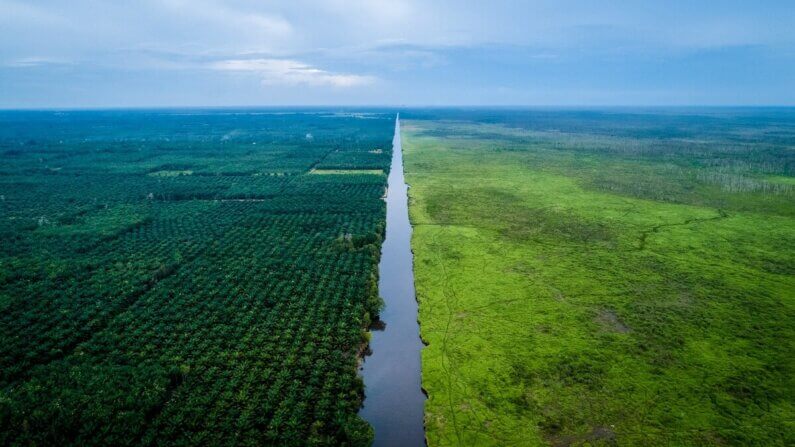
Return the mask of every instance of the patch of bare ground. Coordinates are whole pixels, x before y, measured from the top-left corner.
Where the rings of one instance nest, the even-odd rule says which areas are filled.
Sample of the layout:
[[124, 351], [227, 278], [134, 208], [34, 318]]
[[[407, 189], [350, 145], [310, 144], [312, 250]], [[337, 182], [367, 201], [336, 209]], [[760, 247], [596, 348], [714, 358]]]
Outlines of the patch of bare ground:
[[620, 333], [627, 333], [631, 332], [631, 328], [621, 321], [621, 320], [613, 310], [607, 309], [601, 309], [595, 318], [596, 322], [606, 331]]

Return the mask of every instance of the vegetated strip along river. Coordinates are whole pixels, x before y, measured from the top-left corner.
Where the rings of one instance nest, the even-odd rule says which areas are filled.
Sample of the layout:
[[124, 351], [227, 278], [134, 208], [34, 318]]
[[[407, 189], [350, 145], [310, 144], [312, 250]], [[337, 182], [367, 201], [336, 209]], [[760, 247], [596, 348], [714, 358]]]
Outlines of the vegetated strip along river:
[[421, 388], [420, 354], [423, 345], [419, 336], [418, 311], [414, 285], [413, 260], [410, 243], [412, 229], [409, 221], [407, 187], [404, 180], [399, 115], [396, 120], [391, 167], [388, 179], [386, 231], [379, 267], [379, 292], [385, 302], [385, 308], [381, 314], [381, 320], [386, 324], [383, 330], [373, 331], [370, 346], [372, 353], [364, 359], [361, 372], [365, 385], [365, 401], [359, 414], [374, 427], [375, 435], [374, 446], [395, 446], [408, 447], [425, 445], [423, 419], [424, 395]]

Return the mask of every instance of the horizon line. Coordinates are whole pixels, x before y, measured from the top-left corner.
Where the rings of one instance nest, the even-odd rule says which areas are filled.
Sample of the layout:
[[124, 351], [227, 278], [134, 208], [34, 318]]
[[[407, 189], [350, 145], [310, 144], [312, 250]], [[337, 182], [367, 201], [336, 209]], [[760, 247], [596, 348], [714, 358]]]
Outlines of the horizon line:
[[335, 108], [368, 109], [380, 108], [385, 109], [581, 109], [708, 109], [786, 109], [795, 108], [795, 104], [759, 104], [751, 105], [735, 104], [683, 104], [679, 105], [651, 104], [595, 105], [570, 105], [536, 104], [511, 105], [507, 104], [456, 105], [452, 104], [412, 105], [368, 104], [359, 105], [347, 104], [316, 104], [310, 105], [280, 104], [278, 105], [171, 105], [121, 106], [73, 106], [7, 107], [0, 106], [0, 112], [71, 111], [119, 111], [126, 110], [135, 111], [158, 110], [226, 110], [257, 109], [322, 109]]

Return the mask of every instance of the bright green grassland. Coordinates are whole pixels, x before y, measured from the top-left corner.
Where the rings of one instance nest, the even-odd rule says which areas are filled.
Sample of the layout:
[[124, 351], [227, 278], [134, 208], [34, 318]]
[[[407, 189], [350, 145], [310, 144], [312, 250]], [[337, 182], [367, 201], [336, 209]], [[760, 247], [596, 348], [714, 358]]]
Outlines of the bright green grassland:
[[[694, 446], [749, 445], [793, 445], [795, 332], [795, 195], [791, 189], [771, 187], [765, 179], [774, 176], [777, 184], [792, 184], [794, 123], [763, 126], [750, 122], [741, 131], [753, 130], [752, 136], [732, 134], [719, 119], [690, 122], [685, 118], [667, 128], [673, 117], [634, 117], [643, 126], [618, 126], [620, 118], [594, 123], [576, 116], [540, 117], [542, 124], [524, 126], [508, 113], [504, 119], [465, 117], [449, 122], [438, 118], [404, 121], [403, 138], [414, 235], [412, 240], [422, 336], [428, 345], [423, 352], [423, 384], [430, 397], [426, 404], [427, 439], [432, 447], [450, 445], [661, 445]], [[698, 142], [690, 133], [705, 133]]]

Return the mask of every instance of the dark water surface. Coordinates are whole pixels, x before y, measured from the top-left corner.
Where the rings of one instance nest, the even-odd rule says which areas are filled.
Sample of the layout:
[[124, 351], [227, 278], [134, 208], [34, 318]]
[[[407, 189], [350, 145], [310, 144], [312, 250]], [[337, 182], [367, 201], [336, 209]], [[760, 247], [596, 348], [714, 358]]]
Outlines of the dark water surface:
[[393, 156], [388, 180], [386, 233], [379, 268], [379, 292], [387, 304], [380, 317], [386, 326], [383, 331], [373, 331], [370, 346], [373, 354], [365, 358], [361, 372], [366, 387], [364, 405], [359, 414], [375, 428], [375, 446], [424, 446], [423, 408], [425, 397], [421, 389], [420, 353], [422, 347], [417, 320], [417, 304], [415, 295], [413, 271], [413, 257], [410, 249], [411, 227], [408, 216], [407, 187], [404, 181], [399, 119], [397, 119], [393, 144]]

